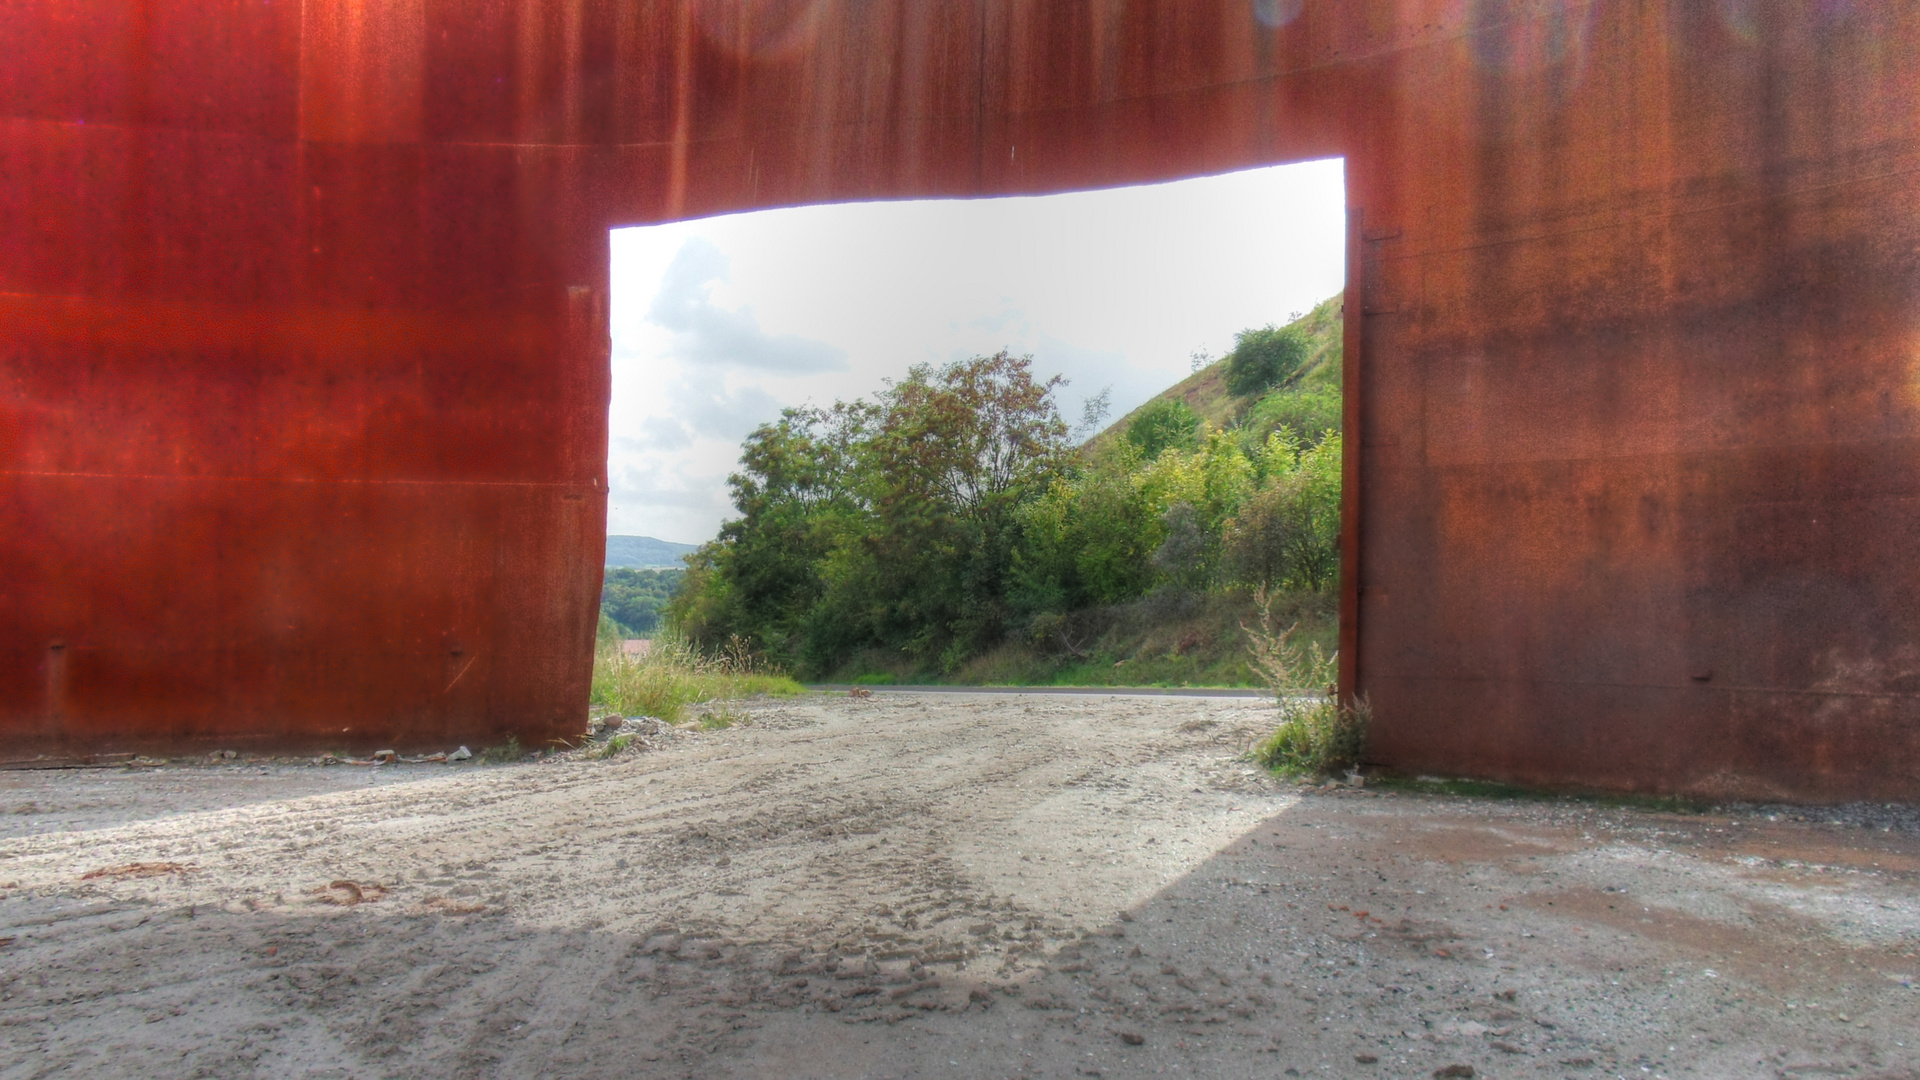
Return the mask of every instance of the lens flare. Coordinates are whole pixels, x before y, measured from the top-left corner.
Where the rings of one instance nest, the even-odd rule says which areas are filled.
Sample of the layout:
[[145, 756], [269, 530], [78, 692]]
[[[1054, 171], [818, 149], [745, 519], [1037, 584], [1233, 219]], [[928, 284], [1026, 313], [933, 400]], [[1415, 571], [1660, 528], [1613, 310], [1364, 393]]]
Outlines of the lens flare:
[[769, 60], [806, 51], [817, 39], [826, 0], [762, 0], [750, 5], [697, 4], [694, 9], [703, 39], [711, 46], [735, 55], [753, 59]]
[[1477, 29], [1469, 38], [1474, 62], [1484, 70], [1506, 74], [1542, 71], [1572, 62], [1577, 70], [1584, 69], [1596, 5], [1574, 4], [1567, 0], [1545, 4], [1525, 14], [1514, 10], [1519, 6], [1505, 0], [1480, 0], [1471, 6], [1471, 20]]
[[1304, 6], [1304, 0], [1254, 0], [1253, 13], [1256, 20], [1262, 25], [1270, 29], [1276, 29], [1294, 22], [1302, 13]]

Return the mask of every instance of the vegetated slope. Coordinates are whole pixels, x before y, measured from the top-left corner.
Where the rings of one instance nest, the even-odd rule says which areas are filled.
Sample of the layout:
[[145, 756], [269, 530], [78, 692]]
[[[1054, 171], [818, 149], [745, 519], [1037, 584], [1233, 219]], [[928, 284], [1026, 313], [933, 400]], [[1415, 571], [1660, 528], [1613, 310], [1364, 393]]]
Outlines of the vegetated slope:
[[[1249, 666], [1244, 627], [1260, 621], [1255, 589], [1264, 581], [1277, 628], [1298, 624], [1301, 638], [1331, 652], [1337, 645], [1337, 603], [1338, 441], [1320, 448], [1341, 426], [1342, 302], [1337, 294], [1283, 329], [1306, 346], [1297, 369], [1272, 384], [1238, 395], [1230, 387], [1231, 352], [1132, 411], [1081, 447], [1079, 472], [1054, 519], [1064, 525], [1056, 552], [1090, 580], [1125, 557], [1093, 553], [1113, 545], [1112, 528], [1070, 525], [1111, 514], [1111, 498], [1097, 495], [1103, 484], [1141, 491], [1163, 484], [1166, 475], [1191, 469], [1217, 478], [1247, 467], [1264, 474], [1234, 512], [1217, 507], [1181, 551], [1170, 522], [1152, 556], [1152, 580], [1124, 588], [1088, 583], [1077, 602], [1033, 618], [1017, 633], [945, 672], [930, 672], [924, 662], [884, 649], [866, 649], [834, 672], [837, 679], [870, 683], [927, 681], [977, 685], [1247, 686], [1261, 683]], [[1281, 568], [1288, 558], [1274, 552], [1302, 533], [1309, 523], [1320, 572], [1308, 583]], [[1331, 466], [1333, 487], [1310, 491], [1310, 475]], [[1198, 504], [1214, 501], [1217, 484], [1210, 479], [1192, 490]], [[1270, 440], [1298, 440], [1292, 453], [1275, 453]], [[1291, 457], [1293, 497], [1274, 489], [1288, 486], [1284, 458]], [[1183, 404], [1187, 413], [1170, 419], [1166, 405]], [[1135, 521], [1150, 536], [1161, 520]], [[1250, 328], [1240, 340], [1273, 332]], [[1208, 517], [1207, 507], [1198, 505], [1195, 519]], [[1266, 551], [1266, 560], [1244, 557]]]
[[608, 535], [606, 545], [605, 566], [611, 568], [680, 568], [683, 556], [696, 550], [697, 545], [675, 543], [647, 536]]
[[[976, 658], [953, 674], [952, 681], [975, 684], [1132, 685], [1256, 685], [1260, 681], [1250, 667], [1242, 626], [1257, 623], [1259, 611], [1250, 587], [1157, 590], [1133, 602], [1084, 608], [1045, 624]], [[1338, 428], [1343, 352], [1343, 303], [1338, 293], [1287, 325], [1304, 337], [1308, 349], [1297, 374], [1278, 388], [1243, 396], [1234, 394], [1228, 384], [1229, 357], [1221, 357], [1130, 412], [1085, 443], [1081, 457], [1090, 462], [1110, 460], [1137, 420], [1163, 402], [1182, 402], [1206, 428], [1229, 432], [1251, 452], [1283, 423], [1306, 440], [1317, 442], [1325, 433], [1320, 424]], [[1295, 590], [1271, 597], [1271, 614], [1279, 628], [1298, 623], [1302, 636], [1331, 652], [1337, 645], [1337, 600], [1330, 590]], [[904, 677], [905, 672], [882, 674], [868, 674], [868, 682]]]
[[611, 567], [605, 572], [601, 602], [601, 637], [650, 636], [659, 627], [662, 613], [684, 579], [685, 568], [662, 569]]
[[[982, 653], [949, 674], [933, 673], [898, 653], [869, 649], [835, 673], [830, 681], [869, 685], [938, 684], [970, 686], [1261, 687], [1267, 685], [1250, 666], [1244, 627], [1258, 625], [1260, 609], [1246, 590], [1197, 593], [1165, 589], [1128, 603], [1078, 610]], [[1337, 646], [1337, 604], [1332, 593], [1292, 592], [1272, 598], [1270, 616], [1278, 628], [1299, 624], [1301, 640], [1316, 642], [1329, 653]]]
[[[1145, 402], [1088, 440], [1085, 448], [1090, 455], [1099, 452], [1106, 444], [1124, 436], [1135, 419], [1159, 401], [1182, 401], [1199, 419], [1217, 428], [1231, 427], [1252, 402], [1232, 394], [1227, 386], [1227, 357], [1223, 356]], [[1287, 325], [1297, 326], [1309, 342], [1309, 351], [1297, 381], [1297, 386], [1340, 390], [1343, 358], [1343, 296], [1337, 293]]]
[[1003, 353], [942, 366], [922, 365], [871, 398], [785, 412], [747, 437], [732, 485], [737, 517], [687, 560], [688, 574], [669, 605], [669, 621], [703, 651], [742, 649], [809, 679], [1244, 685], [1251, 681], [1240, 625], [1255, 616], [1255, 597], [1265, 594], [1297, 614], [1302, 636], [1333, 643], [1333, 590], [1338, 578], [1342, 441], [1336, 300], [1289, 325], [1244, 328], [1226, 359], [1137, 410], [1102, 438], [1075, 446], [1053, 398], [1054, 383], [1033, 378], [1030, 358]]

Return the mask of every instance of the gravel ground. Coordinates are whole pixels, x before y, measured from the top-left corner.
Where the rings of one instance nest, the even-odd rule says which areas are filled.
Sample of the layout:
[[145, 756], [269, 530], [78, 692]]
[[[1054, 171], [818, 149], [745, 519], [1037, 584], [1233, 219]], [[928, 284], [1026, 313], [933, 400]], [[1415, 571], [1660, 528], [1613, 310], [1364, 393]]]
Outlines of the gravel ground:
[[1266, 706], [1244, 699], [940, 694], [750, 703], [751, 725], [659, 739], [615, 757], [508, 766], [311, 766], [257, 763], [0, 774], [0, 1073], [0, 1077], [91, 1076], [1283, 1077], [1288, 1076], [1920, 1077], [1920, 842], [1908, 807], [1749, 807], [1671, 815], [1566, 801], [1497, 801], [1358, 791], [1301, 792], [1252, 769], [1240, 755], [1272, 720]]

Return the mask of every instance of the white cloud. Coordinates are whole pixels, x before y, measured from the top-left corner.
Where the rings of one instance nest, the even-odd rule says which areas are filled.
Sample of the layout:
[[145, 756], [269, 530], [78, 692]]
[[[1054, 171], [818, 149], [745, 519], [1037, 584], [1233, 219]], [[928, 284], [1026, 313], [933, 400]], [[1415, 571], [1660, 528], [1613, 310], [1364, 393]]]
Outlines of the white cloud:
[[665, 404], [671, 407], [673, 420], [697, 437], [713, 438], [736, 444], [762, 422], [774, 418], [782, 407], [780, 400], [757, 384], [740, 381], [721, 373], [683, 367], [682, 376], [667, 385]]
[[729, 280], [729, 260], [712, 242], [695, 235], [684, 242], [667, 271], [647, 310], [646, 320], [673, 333], [671, 358], [695, 365], [730, 365], [773, 372], [804, 373], [843, 370], [848, 366], [844, 351], [824, 342], [806, 339], [792, 334], [769, 334], [761, 329], [750, 306], [735, 311], [715, 304], [710, 296], [716, 284]]

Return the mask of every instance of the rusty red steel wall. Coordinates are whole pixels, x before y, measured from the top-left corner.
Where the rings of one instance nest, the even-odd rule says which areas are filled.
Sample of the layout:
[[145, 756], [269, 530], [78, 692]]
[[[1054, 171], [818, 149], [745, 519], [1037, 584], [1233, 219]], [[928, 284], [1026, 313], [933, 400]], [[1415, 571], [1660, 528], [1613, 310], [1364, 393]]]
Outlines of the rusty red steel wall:
[[1354, 219], [1348, 325], [1351, 471], [1345, 677], [1377, 710], [1373, 757], [1398, 769], [1614, 788], [1807, 798], [1920, 797], [1920, 68], [1920, 8], [1913, 3], [1660, 0], [656, 0], [0, 1], [0, 732], [8, 759], [202, 747], [419, 747], [568, 735], [585, 709], [605, 509], [608, 228], [749, 208], [857, 199], [1066, 191], [1345, 154]]

